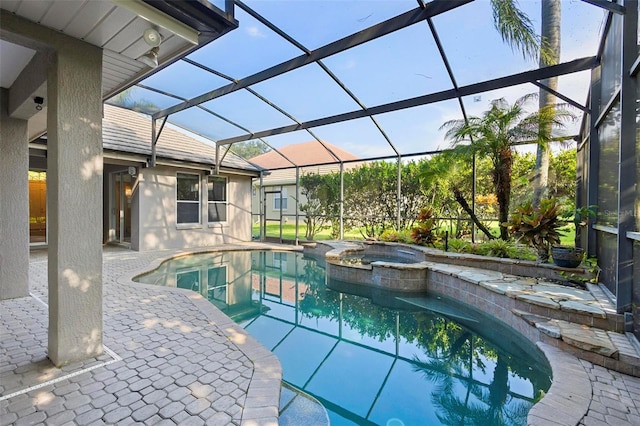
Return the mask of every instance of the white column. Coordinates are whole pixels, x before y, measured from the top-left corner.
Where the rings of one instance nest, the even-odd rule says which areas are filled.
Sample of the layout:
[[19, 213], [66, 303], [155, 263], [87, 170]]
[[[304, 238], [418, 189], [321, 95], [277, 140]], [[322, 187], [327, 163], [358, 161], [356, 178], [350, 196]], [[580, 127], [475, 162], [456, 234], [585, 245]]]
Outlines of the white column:
[[29, 239], [28, 162], [28, 139], [27, 120], [13, 119], [8, 116], [8, 90], [0, 88], [0, 300], [22, 297], [28, 296]]
[[49, 71], [47, 83], [48, 93], [48, 184], [49, 260], [48, 266], [49, 292], [49, 330], [48, 355], [55, 365], [60, 366], [74, 361], [99, 355], [102, 351], [103, 320], [102, 315], [102, 216], [103, 202], [102, 111], [101, 80], [102, 51], [94, 46], [74, 44], [58, 48], [55, 62]]

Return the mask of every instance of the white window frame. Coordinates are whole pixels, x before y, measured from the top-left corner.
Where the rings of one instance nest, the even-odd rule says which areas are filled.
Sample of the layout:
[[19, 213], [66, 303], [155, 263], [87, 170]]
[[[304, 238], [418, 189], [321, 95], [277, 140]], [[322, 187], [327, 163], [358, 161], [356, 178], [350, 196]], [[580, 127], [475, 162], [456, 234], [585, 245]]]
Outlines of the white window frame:
[[277, 193], [274, 194], [274, 206], [273, 210], [276, 211], [280, 211], [279, 203], [278, 202], [282, 203], [282, 200], [286, 201], [284, 207], [283, 205], [282, 211], [287, 211], [288, 209], [288, 195], [287, 190], [286, 188], [282, 188], [279, 194]]
[[[229, 209], [228, 208], [229, 188], [228, 183], [228, 177], [219, 175], [211, 175], [207, 177], [207, 212], [208, 220], [207, 218], [209, 224], [226, 223], [228, 220]], [[225, 182], [225, 201], [210, 200], [208, 199], [209, 195], [209, 189], [208, 191], [210, 180], [215, 179], [223, 179]], [[225, 208], [225, 221], [211, 220], [209, 213], [209, 206], [213, 204], [224, 204]]]
[[[175, 194], [176, 206], [176, 225], [179, 227], [183, 226], [198, 225], [201, 223], [201, 198], [202, 200], [201, 191], [201, 178], [199, 174], [196, 173], [178, 172], [176, 174], [176, 190]], [[178, 200], [178, 180], [180, 179], [180, 175], [194, 176], [197, 178], [198, 186], [198, 201], [188, 200]], [[197, 204], [198, 208], [198, 218], [197, 222], [178, 222], [178, 207], [181, 203], [188, 204]]]

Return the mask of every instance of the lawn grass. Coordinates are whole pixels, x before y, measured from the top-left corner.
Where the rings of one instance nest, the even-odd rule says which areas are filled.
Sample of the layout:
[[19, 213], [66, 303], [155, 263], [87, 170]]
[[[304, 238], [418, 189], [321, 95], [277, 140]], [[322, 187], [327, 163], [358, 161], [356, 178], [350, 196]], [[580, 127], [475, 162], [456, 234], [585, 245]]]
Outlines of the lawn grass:
[[[573, 225], [568, 225], [560, 229], [564, 235], [561, 238], [561, 245], [573, 246], [575, 235], [575, 229]], [[283, 224], [282, 229], [282, 238], [285, 240], [295, 240], [295, 224]], [[267, 237], [272, 237], [279, 238], [280, 234], [280, 224], [267, 224]], [[344, 239], [357, 240], [363, 240], [364, 238], [357, 228], [344, 233]], [[315, 236], [314, 240], [331, 240], [331, 229], [324, 229]], [[498, 222], [495, 221], [487, 225], [493, 235], [499, 235]], [[299, 241], [306, 241], [305, 236], [305, 225], [299, 226]], [[254, 236], [258, 237], [260, 233], [259, 224], [254, 224], [252, 231]], [[482, 241], [487, 238], [480, 232], [476, 232], [476, 241]], [[444, 227], [442, 231], [447, 230]]]
[[[295, 240], [295, 224], [283, 224], [282, 229], [282, 238], [285, 240]], [[280, 224], [267, 224], [266, 235], [268, 237], [280, 238]], [[331, 240], [331, 229], [327, 228], [315, 235], [314, 240]], [[360, 240], [364, 239], [357, 229], [345, 232], [344, 239]], [[306, 241], [305, 234], [306, 229], [304, 225], [299, 227], [299, 241]], [[252, 235], [259, 236], [260, 232], [259, 224], [254, 224], [252, 230]]]

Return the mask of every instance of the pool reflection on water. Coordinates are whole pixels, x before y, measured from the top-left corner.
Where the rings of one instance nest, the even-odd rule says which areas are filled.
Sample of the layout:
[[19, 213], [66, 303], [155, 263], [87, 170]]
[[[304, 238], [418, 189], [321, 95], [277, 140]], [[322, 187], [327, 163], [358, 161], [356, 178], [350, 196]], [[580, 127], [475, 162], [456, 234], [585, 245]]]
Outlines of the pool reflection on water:
[[283, 380], [318, 398], [328, 410], [332, 425], [367, 424], [392, 425], [432, 425], [445, 424], [524, 425], [529, 408], [550, 388], [551, 374], [547, 360], [534, 345], [503, 324], [482, 314], [474, 308], [436, 297], [396, 295], [342, 282], [326, 282], [324, 270], [314, 259], [304, 258], [301, 253], [270, 251], [243, 251], [192, 255], [163, 263], [159, 269], [136, 279], [141, 282], [187, 288], [200, 293], [242, 326], [253, 336], [277, 355], [283, 366]]

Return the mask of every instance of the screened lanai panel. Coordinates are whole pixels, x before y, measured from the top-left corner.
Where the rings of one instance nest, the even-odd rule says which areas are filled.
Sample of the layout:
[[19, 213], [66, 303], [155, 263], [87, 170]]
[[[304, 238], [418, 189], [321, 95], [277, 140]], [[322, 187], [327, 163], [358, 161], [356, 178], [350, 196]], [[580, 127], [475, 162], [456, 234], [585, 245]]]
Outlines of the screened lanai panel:
[[295, 122], [253, 94], [246, 90], [239, 90], [218, 98], [214, 99], [203, 104], [207, 108], [254, 132], [279, 127], [295, 124]]
[[155, 113], [160, 110], [177, 104], [182, 101], [178, 99], [136, 86], [132, 86], [132, 87], [107, 100], [106, 103], [119, 106], [149, 114]]
[[244, 2], [308, 49], [313, 50], [391, 18], [402, 13], [417, 7], [417, 2], [410, 0], [378, 1], [272, 1], [248, 0]]
[[[592, 5], [585, 1], [562, 1], [561, 17], [561, 51], [560, 62], [566, 62], [583, 57], [596, 55], [600, 40], [607, 12], [602, 8]], [[538, 11], [538, 18], [535, 23], [537, 28], [541, 25]], [[539, 4], [536, 8], [540, 9]]]
[[236, 6], [235, 18], [240, 22], [239, 28], [226, 34], [222, 37], [192, 53], [188, 58], [237, 79], [242, 78], [300, 55], [301, 51], [242, 10]]
[[319, 65], [313, 63], [251, 86], [254, 90], [289, 113], [298, 120], [303, 122], [360, 109], [359, 105], [350, 97], [343, 90]]
[[369, 107], [449, 89], [453, 87], [432, 35], [426, 22], [421, 22], [337, 54], [323, 61], [360, 100]]
[[303, 130], [269, 136], [261, 138], [271, 146], [277, 149], [288, 145], [301, 143], [310, 141], [315, 140], [307, 131]]
[[159, 72], [145, 79], [141, 84], [184, 98], [189, 99], [217, 88], [226, 85], [229, 81], [221, 77], [190, 64], [184, 61], [180, 60]]
[[168, 121], [211, 139], [218, 140], [243, 134], [244, 130], [232, 125], [221, 119], [197, 107], [192, 107], [169, 116]]
[[621, 83], [621, 75], [620, 71], [621, 65], [622, 17], [614, 14], [611, 26], [606, 38], [602, 61], [601, 80], [601, 103], [605, 106], [620, 87]]
[[317, 135], [321, 140], [329, 142], [361, 158], [370, 158], [384, 156], [390, 156], [396, 154], [370, 118], [367, 117], [318, 127], [312, 129], [313, 133]]
[[[493, 19], [490, 1], [475, 1], [443, 14], [434, 17], [433, 22], [449, 61], [456, 81], [461, 86], [525, 71], [536, 67], [536, 62], [529, 60], [524, 60], [521, 54], [513, 52], [506, 43], [502, 41], [497, 31], [492, 25]], [[519, 6], [531, 16], [538, 16], [540, 8], [538, 3], [533, 1], [519, 2]]]
[[[503, 98], [511, 105], [520, 97], [530, 94], [535, 94], [539, 92], [539, 88], [532, 84], [528, 83], [484, 92], [462, 97], [463, 102], [468, 117], [482, 117], [483, 113], [487, 111], [491, 108], [491, 102], [495, 100]], [[537, 99], [533, 99], [527, 104], [527, 108], [531, 113], [538, 109], [538, 103]]]
[[620, 125], [621, 117], [620, 102], [616, 102], [615, 106], [611, 109], [598, 129], [599, 164], [598, 169], [598, 207], [597, 212], [598, 216], [597, 220], [598, 224], [614, 227], [617, 227], [618, 219], [619, 154], [620, 150]]
[[464, 119], [457, 100], [454, 99], [378, 115], [374, 116], [399, 151], [403, 154], [413, 154], [448, 148], [450, 143], [444, 140], [445, 131], [439, 130], [445, 121], [456, 119]]
[[[589, 70], [579, 72], [565, 75], [563, 75], [558, 77], [558, 92], [570, 98], [583, 106], [587, 104], [587, 100], [588, 96], [591, 77], [591, 71]], [[558, 103], [565, 103], [563, 99], [558, 99]], [[579, 109], [574, 112], [580, 113]]]

